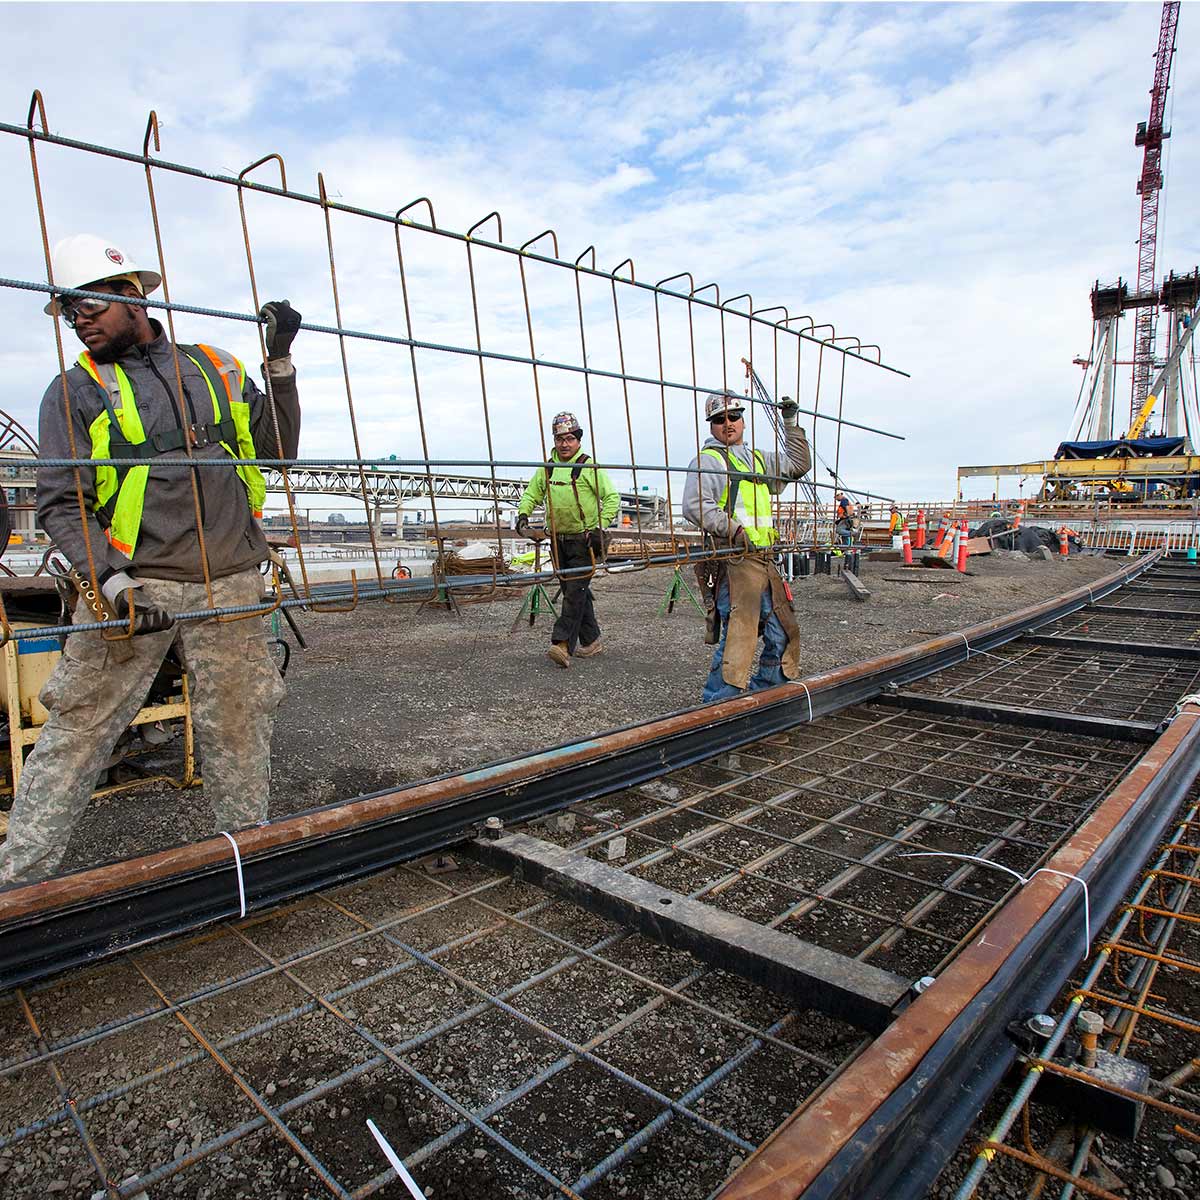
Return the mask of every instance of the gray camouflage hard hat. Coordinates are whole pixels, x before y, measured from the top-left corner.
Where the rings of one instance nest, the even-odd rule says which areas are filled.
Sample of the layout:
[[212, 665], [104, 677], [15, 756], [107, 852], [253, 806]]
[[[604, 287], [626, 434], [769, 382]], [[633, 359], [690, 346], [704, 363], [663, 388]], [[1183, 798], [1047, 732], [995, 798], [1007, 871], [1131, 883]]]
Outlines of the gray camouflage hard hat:
[[718, 413], [729, 412], [741, 415], [745, 409], [745, 399], [732, 393], [720, 393], [714, 392], [707, 396], [705, 404], [705, 416], [708, 421]]

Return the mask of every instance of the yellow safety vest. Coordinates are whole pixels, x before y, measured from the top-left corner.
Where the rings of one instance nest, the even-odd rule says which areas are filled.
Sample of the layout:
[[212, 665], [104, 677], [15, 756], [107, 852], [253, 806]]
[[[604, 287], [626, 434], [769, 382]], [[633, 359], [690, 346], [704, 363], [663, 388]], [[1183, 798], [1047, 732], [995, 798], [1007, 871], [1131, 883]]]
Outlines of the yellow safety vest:
[[[765, 461], [759, 451], [753, 451], [753, 460], [756, 473], [747, 473], [736, 459], [725, 449], [706, 447], [700, 453], [718, 460], [727, 473], [726, 486], [722, 493], [719, 503], [729, 516], [738, 520], [745, 530], [751, 545], [767, 549], [779, 539], [773, 524], [770, 490], [765, 480]], [[731, 495], [730, 483], [738, 485]]]
[[[119, 364], [97, 363], [86, 350], [78, 358], [79, 365], [92, 377], [104, 396], [104, 407], [89, 427], [92, 459], [129, 459], [132, 465], [124, 469], [103, 465], [96, 467], [96, 499], [92, 510], [109, 517], [105, 534], [111, 544], [129, 558], [134, 555], [143, 515], [150, 457], [185, 449], [182, 429], [155, 437], [151, 456], [134, 450], [147, 442], [130, 380]], [[241, 398], [245, 377], [244, 364], [227, 352], [205, 345], [178, 348], [196, 365], [206, 383], [213, 406], [214, 424], [206, 427], [210, 441], [217, 441], [232, 458], [257, 458], [250, 426], [250, 405]], [[245, 487], [250, 511], [255, 518], [261, 518], [266, 489], [264, 476], [256, 465], [241, 465], [235, 468]], [[228, 416], [223, 415], [220, 397], [223, 393], [228, 404]]]

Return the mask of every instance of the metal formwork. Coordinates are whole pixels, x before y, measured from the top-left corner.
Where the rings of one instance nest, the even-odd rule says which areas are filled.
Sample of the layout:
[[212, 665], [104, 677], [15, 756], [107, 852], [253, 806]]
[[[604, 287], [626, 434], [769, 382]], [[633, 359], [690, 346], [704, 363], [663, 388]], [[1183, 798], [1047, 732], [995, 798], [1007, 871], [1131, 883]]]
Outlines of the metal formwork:
[[[249, 915], [240, 920], [229, 855], [206, 844], [0, 894], [0, 967], [16, 985], [1, 1006], [0, 1161], [8, 1194], [242, 1196], [407, 1195], [365, 1122], [372, 1121], [424, 1190], [468, 1196], [918, 1195], [940, 1145], [946, 1154], [1011, 1054], [996, 1020], [1070, 965], [1045, 945], [1084, 944], [1083, 907], [1061, 864], [1096, 862], [1090, 910], [1098, 922], [1120, 880], [1111, 839], [1132, 850], [1162, 816], [1200, 755], [1194, 714], [1177, 719], [1148, 753], [1119, 731], [1129, 721], [1109, 710], [1090, 733], [1065, 735], [1046, 716], [1030, 656], [1049, 654], [1087, 683], [1078, 655], [1012, 640], [1149, 572], [1138, 563], [1067, 598], [866, 664], [553, 752], [239, 834]], [[866, 1140], [852, 1136], [858, 1073], [912, 1054], [923, 1100], [904, 1101], [899, 1080], [887, 1087]], [[1020, 681], [1004, 702], [1034, 715], [1028, 723], [923, 712], [919, 698], [982, 687], [990, 704], [1004, 671]], [[1146, 724], [1161, 719], [1148, 677], [1121, 663], [1113, 690]], [[922, 1045], [941, 1013], [954, 1045], [975, 1046], [973, 1084], [949, 1084], [962, 1062]], [[474, 840], [484, 814], [536, 818], [521, 837]], [[994, 955], [1001, 990], [981, 1005], [979, 955]], [[151, 910], [197, 932], [158, 945]], [[1033, 944], [1019, 932], [1027, 909], [1053, 923]], [[914, 1121], [933, 1120], [941, 1133], [905, 1150]], [[360, 835], [393, 861], [370, 863], [352, 847]], [[1060, 713], [1087, 710], [1086, 697], [1068, 689]], [[1157, 674], [1159, 694], [1192, 678]], [[123, 914], [135, 936], [123, 943], [115, 922]]]

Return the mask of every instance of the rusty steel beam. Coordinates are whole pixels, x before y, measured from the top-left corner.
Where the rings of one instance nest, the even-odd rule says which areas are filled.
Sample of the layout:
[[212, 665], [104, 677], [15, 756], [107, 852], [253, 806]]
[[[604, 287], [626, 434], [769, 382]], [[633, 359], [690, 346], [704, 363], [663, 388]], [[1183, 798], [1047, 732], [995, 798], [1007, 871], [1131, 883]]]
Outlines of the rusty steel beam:
[[[986, 650], [1061, 617], [1124, 585], [1158, 561], [1156, 552], [1136, 560], [1092, 584], [1013, 613], [885, 655], [761, 692], [681, 711], [650, 722], [477, 769], [312, 810], [235, 833], [243, 867], [247, 912], [265, 909], [307, 892], [335, 885], [468, 839], [489, 815], [511, 822], [544, 815], [578, 802], [614, 792], [876, 696], [891, 684], [903, 685], [964, 660], [971, 650]], [[0, 990], [238, 915], [238, 881], [232, 850], [225, 837], [214, 838], [0, 892]]]
[[1200, 771], [1200, 705], [1190, 703], [1115, 789], [1048, 862], [1046, 869], [1015, 894], [939, 977], [827, 1087], [813, 1096], [748, 1159], [720, 1193], [717, 1200], [912, 1200], [922, 1197], [1017, 1054], [1005, 1032], [1008, 1022], [1051, 1003], [1077, 964], [1084, 949], [1085, 895], [1072, 876], [1087, 882], [1090, 928], [1097, 933], [1135, 880]]

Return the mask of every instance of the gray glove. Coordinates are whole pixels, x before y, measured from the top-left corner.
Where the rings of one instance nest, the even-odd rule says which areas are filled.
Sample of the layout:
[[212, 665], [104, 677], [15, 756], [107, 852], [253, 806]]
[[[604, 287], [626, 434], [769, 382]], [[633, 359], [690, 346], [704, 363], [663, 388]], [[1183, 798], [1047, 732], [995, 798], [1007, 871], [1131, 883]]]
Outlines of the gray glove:
[[517, 519], [516, 526], [516, 532], [521, 536], [526, 538], [529, 534], [529, 517], [525, 514], [520, 514]]
[[[130, 614], [130, 593], [143, 586], [143, 582], [123, 570], [112, 570], [101, 579], [101, 591], [114, 615], [127, 621]], [[134, 601], [137, 615], [136, 632], [141, 633], [160, 632], [170, 628], [174, 622], [169, 613], [155, 605], [140, 606]]]
[[291, 344], [300, 327], [302, 319], [301, 314], [291, 307], [287, 299], [267, 302], [260, 311], [260, 316], [265, 319], [266, 326], [264, 334], [268, 360], [282, 359], [289, 355]]
[[799, 405], [788, 396], [782, 396], [778, 406], [778, 410], [785, 425], [793, 425], [796, 423], [799, 410]]

